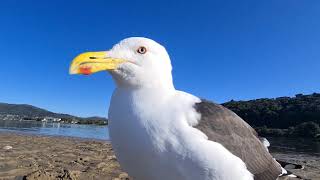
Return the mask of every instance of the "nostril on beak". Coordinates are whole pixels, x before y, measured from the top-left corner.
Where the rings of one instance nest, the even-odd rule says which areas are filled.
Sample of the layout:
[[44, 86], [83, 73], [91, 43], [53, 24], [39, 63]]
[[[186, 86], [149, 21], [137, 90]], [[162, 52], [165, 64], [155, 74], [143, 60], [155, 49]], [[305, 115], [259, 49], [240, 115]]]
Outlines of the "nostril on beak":
[[97, 59], [97, 57], [89, 57], [89, 59]]

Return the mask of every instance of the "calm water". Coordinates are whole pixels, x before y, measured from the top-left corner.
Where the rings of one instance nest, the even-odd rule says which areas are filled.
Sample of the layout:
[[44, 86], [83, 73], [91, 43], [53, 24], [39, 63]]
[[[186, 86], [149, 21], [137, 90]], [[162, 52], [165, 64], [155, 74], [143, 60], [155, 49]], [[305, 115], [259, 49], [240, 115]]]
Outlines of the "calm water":
[[31, 121], [6, 121], [0, 120], [0, 131], [22, 132], [27, 133], [39, 134], [46, 135], [69, 136], [73, 137], [88, 138], [94, 139], [107, 140], [109, 139], [108, 130], [107, 126], [85, 125], [72, 124], [54, 123], [39, 122]]
[[[96, 139], [105, 140], [109, 140], [108, 130], [107, 126], [85, 125], [69, 124], [51, 123], [28, 121], [6, 121], [0, 120], [0, 131], [23, 132], [28, 133], [48, 135], [67, 136], [75, 137]], [[315, 155], [320, 155], [320, 142], [316, 142], [312, 140], [308, 139], [290, 138], [273, 138], [269, 137], [268, 139], [271, 144], [270, 151], [277, 152], [284, 152], [305, 153]]]

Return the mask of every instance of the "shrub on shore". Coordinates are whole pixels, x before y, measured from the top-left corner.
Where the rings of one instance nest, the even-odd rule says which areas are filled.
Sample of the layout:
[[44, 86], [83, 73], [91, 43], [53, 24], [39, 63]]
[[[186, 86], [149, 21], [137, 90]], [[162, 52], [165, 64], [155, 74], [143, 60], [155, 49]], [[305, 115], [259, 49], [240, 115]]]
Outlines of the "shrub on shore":
[[319, 139], [320, 137], [320, 129], [319, 124], [311, 121], [309, 122], [305, 122], [293, 127], [290, 127], [286, 129], [273, 128], [269, 128], [265, 126], [259, 127], [255, 127], [256, 131], [258, 132], [259, 136], [284, 137], [299, 137], [312, 138]]

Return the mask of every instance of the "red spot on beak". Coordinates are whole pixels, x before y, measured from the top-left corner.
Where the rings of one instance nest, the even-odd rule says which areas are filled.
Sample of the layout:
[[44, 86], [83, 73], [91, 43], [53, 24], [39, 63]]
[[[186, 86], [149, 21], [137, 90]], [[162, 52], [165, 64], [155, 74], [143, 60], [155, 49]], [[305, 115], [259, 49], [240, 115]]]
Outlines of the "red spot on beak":
[[92, 67], [80, 67], [79, 71], [81, 72], [79, 73], [86, 75], [90, 75], [92, 73], [91, 68]]

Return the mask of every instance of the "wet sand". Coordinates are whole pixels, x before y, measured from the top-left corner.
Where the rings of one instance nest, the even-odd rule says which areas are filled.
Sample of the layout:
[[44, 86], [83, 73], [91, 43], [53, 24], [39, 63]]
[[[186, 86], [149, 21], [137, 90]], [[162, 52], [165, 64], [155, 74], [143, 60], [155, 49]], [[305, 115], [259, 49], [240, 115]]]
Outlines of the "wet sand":
[[[109, 142], [89, 139], [62, 137], [43, 136], [24, 134], [8, 133], [0, 132], [0, 179], [16, 179], [22, 179], [33, 180], [37, 179], [44, 180], [53, 180], [57, 179], [68, 180], [75, 180], [104, 179], [108, 180], [115, 179], [119, 179], [123, 180], [128, 179], [128, 175], [122, 171], [113, 153], [111, 144]], [[301, 155], [274, 153], [275, 157], [285, 161], [306, 165], [304, 170], [292, 170], [297, 174], [310, 179], [320, 179], [320, 157], [308, 155]]]
[[[26, 179], [30, 180], [41, 179], [45, 180], [58, 179], [69, 180], [78, 179], [82, 180], [97, 179], [125, 179], [128, 177], [126, 173], [123, 173], [112, 151], [111, 143], [96, 140], [62, 137], [56, 137], [32, 135], [8, 133], [0, 133], [0, 179]], [[12, 149], [4, 149], [5, 146], [12, 146]]]
[[283, 153], [278, 153], [274, 152], [273, 155], [277, 160], [279, 160], [287, 162], [297, 164], [302, 165], [305, 167], [302, 169], [288, 169], [295, 174], [307, 179], [318, 180], [320, 180], [320, 156], [313, 155], [307, 154]]

